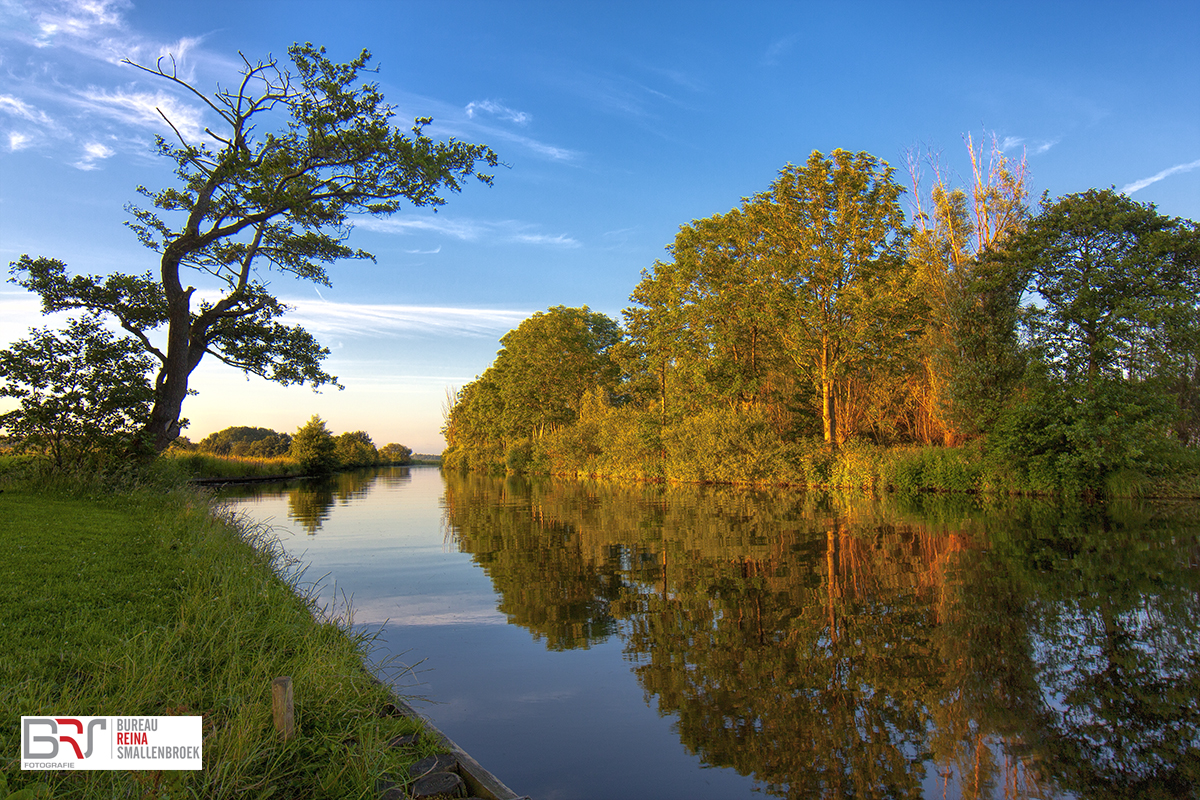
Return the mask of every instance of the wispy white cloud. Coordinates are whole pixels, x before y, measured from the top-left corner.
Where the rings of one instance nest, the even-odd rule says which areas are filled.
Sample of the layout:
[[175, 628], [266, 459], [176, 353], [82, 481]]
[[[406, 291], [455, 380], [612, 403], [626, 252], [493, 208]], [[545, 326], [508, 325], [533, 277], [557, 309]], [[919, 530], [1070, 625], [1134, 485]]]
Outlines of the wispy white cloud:
[[518, 233], [511, 237], [512, 241], [529, 244], [557, 246], [561, 247], [574, 248], [581, 246], [578, 241], [563, 234], [554, 235], [554, 236], [543, 234], [528, 234]]
[[0, 5], [0, 15], [4, 22], [1, 35], [5, 38], [17, 40], [38, 49], [64, 49], [111, 63], [142, 51], [143, 38], [128, 30], [123, 15], [133, 4], [127, 0], [27, 0], [8, 0]]
[[677, 86], [681, 87], [694, 92], [702, 91], [705, 87], [702, 83], [691, 75], [680, 70], [665, 68], [650, 64], [641, 64], [642, 68], [651, 73], [666, 79]]
[[190, 105], [176, 97], [161, 91], [152, 93], [124, 90], [112, 90], [91, 88], [79, 94], [77, 102], [92, 112], [149, 129], [161, 134], [171, 134], [164, 120], [164, 114], [189, 142], [197, 143], [203, 131], [203, 113], [199, 107]]
[[[439, 134], [468, 139], [476, 138], [495, 143], [509, 142], [555, 161], [571, 161], [577, 159], [579, 154], [571, 149], [550, 144], [511, 129], [511, 127], [489, 124], [479, 112], [490, 110], [482, 108], [484, 103], [491, 105], [492, 101], [473, 102], [461, 110], [447, 107], [438, 101], [427, 98], [413, 99], [412, 105], [426, 110], [421, 113], [430, 113], [435, 119]], [[532, 120], [532, 115], [495, 104], [502, 112], [489, 113], [489, 117], [494, 115], [524, 125]]]
[[22, 100], [10, 95], [0, 95], [0, 110], [28, 121], [47, 126], [53, 125], [51, 118], [43, 111], [34, 108]]
[[388, 336], [418, 334], [489, 336], [512, 329], [533, 312], [522, 310], [489, 309], [407, 305], [344, 303], [305, 299], [285, 299], [286, 304], [293, 310], [287, 316], [288, 322], [299, 324], [318, 334], [350, 336]]
[[98, 31], [119, 27], [122, 23], [122, 13], [133, 6], [128, 0], [52, 0], [40, 4], [34, 18], [40, 35], [39, 44], [49, 45], [55, 37], [66, 35], [79, 38], [87, 38], [95, 35]]
[[9, 133], [8, 137], [9, 143], [9, 150], [14, 152], [30, 147], [32, 143], [30, 135], [14, 131]]
[[443, 246], [439, 245], [437, 247], [431, 250], [422, 250], [418, 249], [410, 250], [403, 251], [408, 254], [420, 255], [439, 254]]
[[[185, 37], [165, 43], [130, 27], [126, 18], [133, 5], [129, 0], [0, 0], [0, 40], [6, 40], [15, 54], [23, 44], [27, 65], [22, 73], [12, 69], [17, 60], [6, 55], [10, 68], [5, 94], [0, 95], [0, 114], [32, 123], [8, 133], [9, 150], [46, 145], [63, 161], [83, 170], [92, 170], [122, 149], [145, 153], [145, 129], [173, 139], [171, 129], [158, 113], [161, 108], [184, 136], [195, 143], [203, 134], [203, 108], [192, 105], [163, 81], [148, 87], [140, 85], [156, 81], [119, 63], [123, 58], [151, 64], [161, 55], [171, 54], [180, 77], [191, 78], [190, 68], [197, 62], [211, 63], [216, 59], [199, 51], [200, 37]], [[72, 75], [86, 75], [87, 86], [72, 79]], [[117, 87], [113, 79], [129, 82]]]
[[1190, 162], [1176, 165], [1163, 170], [1152, 176], [1135, 181], [1123, 187], [1120, 191], [1125, 194], [1131, 194], [1140, 190], [1152, 184], [1162, 180], [1174, 174], [1191, 171], [1200, 167], [1200, 160]]
[[998, 142], [1001, 152], [1006, 152], [1018, 148], [1024, 148], [1026, 152], [1035, 155], [1039, 155], [1043, 154], [1060, 142], [1060, 139], [1044, 140], [1030, 140], [1025, 137], [1011, 136], [1006, 136]]
[[577, 155], [576, 151], [547, 144], [528, 137], [500, 132], [497, 138], [506, 139], [523, 146], [541, 155], [560, 161], [567, 161], [575, 159]]
[[582, 246], [580, 242], [565, 234], [548, 234], [538, 231], [535, 225], [514, 220], [490, 221], [434, 216], [398, 216], [386, 218], [363, 217], [352, 218], [353, 225], [364, 229], [382, 233], [403, 234], [426, 232], [448, 236], [465, 241], [479, 241], [573, 248]]
[[81, 159], [73, 163], [76, 168], [87, 171], [93, 170], [98, 168], [98, 162], [111, 157], [115, 155], [116, 151], [98, 142], [89, 142], [84, 145], [84, 154]]
[[172, 56], [181, 77], [191, 79], [194, 75], [191, 70], [197, 60], [221, 65], [223, 69], [236, 68], [241, 65], [225, 56], [196, 52], [204, 37], [182, 37], [172, 43], [154, 39], [131, 27], [126, 20], [126, 13], [133, 8], [132, 0], [0, 0], [0, 38], [14, 40], [41, 50], [67, 51], [114, 65], [127, 58], [139, 63], [152, 63], [161, 56]]
[[158, 56], [167, 60], [174, 59], [175, 64], [179, 64], [187, 60], [188, 53], [203, 42], [203, 37], [182, 37], [175, 42], [161, 45], [158, 50]]
[[498, 101], [489, 100], [473, 101], [466, 106], [465, 111], [468, 118], [474, 118], [477, 113], [483, 112], [504, 120], [510, 121], [520, 125], [526, 125], [532, 120], [532, 116], [525, 112], [513, 109]]
[[379, 218], [364, 216], [351, 219], [355, 227], [382, 233], [407, 234], [418, 232], [429, 232], [467, 241], [474, 241], [480, 238], [485, 226], [470, 220], [447, 218], [443, 216], [423, 217], [397, 217]]

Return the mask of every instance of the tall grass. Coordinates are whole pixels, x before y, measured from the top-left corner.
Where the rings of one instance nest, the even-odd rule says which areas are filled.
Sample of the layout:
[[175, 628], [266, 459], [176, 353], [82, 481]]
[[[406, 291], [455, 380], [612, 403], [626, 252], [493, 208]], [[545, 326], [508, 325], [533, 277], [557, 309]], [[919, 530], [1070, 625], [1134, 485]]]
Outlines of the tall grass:
[[299, 462], [289, 456], [263, 457], [229, 456], [193, 452], [168, 451], [163, 458], [172, 462], [189, 477], [200, 479], [223, 479], [282, 477], [301, 476], [304, 472]]
[[[376, 780], [385, 774], [406, 774], [406, 765], [431, 751], [432, 742], [410, 751], [387, 748], [389, 738], [418, 729], [418, 721], [384, 714], [392, 696], [362, 666], [372, 649], [372, 636], [350, 627], [348, 617], [320, 607], [268, 529], [224, 514], [199, 492], [170, 487], [169, 476], [116, 476], [103, 486], [79, 476], [7, 478], [0, 504], [6, 534], [0, 540], [0, 784], [14, 791], [46, 780], [55, 798], [170, 797], [374, 797]], [[197, 772], [112, 772], [22, 773], [18, 768], [20, 715], [201, 715], [204, 719], [204, 770]], [[298, 735], [284, 743], [271, 724], [270, 681], [283, 674], [293, 678]]]

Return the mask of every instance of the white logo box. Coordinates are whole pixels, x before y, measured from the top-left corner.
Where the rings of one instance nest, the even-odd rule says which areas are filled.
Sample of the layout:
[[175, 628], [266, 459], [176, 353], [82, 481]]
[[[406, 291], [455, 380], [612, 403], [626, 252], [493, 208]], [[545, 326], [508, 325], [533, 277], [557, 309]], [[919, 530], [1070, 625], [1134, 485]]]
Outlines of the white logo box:
[[49, 716], [38, 717], [22, 716], [21, 721], [21, 769], [26, 770], [202, 770], [202, 716], [168, 716], [146, 717], [120, 716], [97, 717]]

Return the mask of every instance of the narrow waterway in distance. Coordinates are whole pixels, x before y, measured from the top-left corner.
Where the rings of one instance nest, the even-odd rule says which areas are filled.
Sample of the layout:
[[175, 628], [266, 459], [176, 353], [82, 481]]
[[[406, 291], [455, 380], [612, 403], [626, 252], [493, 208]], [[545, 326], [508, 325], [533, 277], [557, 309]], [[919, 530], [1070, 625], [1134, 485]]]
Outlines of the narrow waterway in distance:
[[539, 800], [807, 797], [1026, 798], [1196, 796], [1200, 781], [1200, 505], [1185, 503], [1056, 504], [1045, 500], [934, 496], [909, 497], [487, 477], [413, 466], [343, 474], [329, 480], [226, 490], [227, 502], [256, 521], [268, 521], [329, 604], [351, 596], [355, 623], [379, 631], [376, 659], [388, 661], [382, 675], [467, 751], [513, 789]]

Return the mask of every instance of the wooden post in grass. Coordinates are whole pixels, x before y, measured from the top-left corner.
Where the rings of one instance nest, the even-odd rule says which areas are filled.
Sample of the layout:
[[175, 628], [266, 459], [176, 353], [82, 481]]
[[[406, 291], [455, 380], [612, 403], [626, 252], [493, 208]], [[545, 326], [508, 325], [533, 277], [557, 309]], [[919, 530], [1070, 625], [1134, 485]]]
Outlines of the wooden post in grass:
[[285, 741], [291, 737], [295, 731], [293, 701], [293, 691], [291, 678], [286, 676], [273, 679], [271, 687], [274, 725], [282, 735]]

